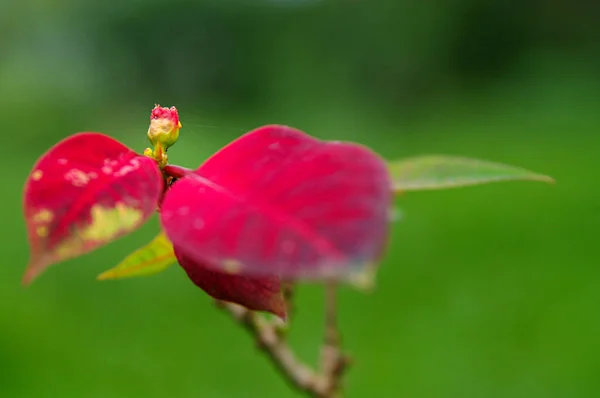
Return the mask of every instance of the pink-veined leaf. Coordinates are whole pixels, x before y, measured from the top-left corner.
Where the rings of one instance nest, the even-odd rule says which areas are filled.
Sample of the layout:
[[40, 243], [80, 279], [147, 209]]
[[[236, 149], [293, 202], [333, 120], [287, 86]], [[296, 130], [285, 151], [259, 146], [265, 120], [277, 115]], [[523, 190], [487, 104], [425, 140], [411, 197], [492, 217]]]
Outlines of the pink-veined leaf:
[[132, 253], [116, 266], [104, 272], [98, 276], [98, 280], [118, 279], [153, 275], [162, 272], [177, 262], [177, 260], [171, 243], [164, 233], [160, 233], [147, 244]]
[[369, 284], [375, 267], [387, 241], [389, 214], [392, 199], [391, 182], [385, 162], [371, 150], [358, 144], [322, 141], [290, 127], [273, 125], [259, 128], [244, 135], [217, 152], [194, 172], [178, 180], [164, 197], [161, 213], [161, 222], [176, 250], [216, 271], [254, 276], [277, 276], [284, 279], [333, 279]]
[[27, 285], [50, 265], [90, 252], [140, 227], [155, 211], [163, 190], [163, 177], [155, 161], [139, 155], [115, 139], [101, 133], [78, 133], [56, 144], [38, 160], [26, 182], [24, 193], [24, 212], [30, 249], [30, 258], [22, 281]]
[[488, 161], [454, 156], [434, 155], [425, 155], [389, 162], [388, 166], [392, 177], [395, 192], [444, 189], [476, 185], [495, 182], [523, 180], [539, 181], [551, 183], [555, 181], [551, 177], [533, 172], [522, 168]]
[[285, 320], [286, 316], [286, 304], [281, 287], [281, 281], [275, 277], [249, 277], [241, 275], [234, 275], [216, 271], [192, 259], [176, 249], [175, 252], [179, 263], [193, 283], [215, 299], [236, 303], [254, 311], [262, 311], [269, 312]]

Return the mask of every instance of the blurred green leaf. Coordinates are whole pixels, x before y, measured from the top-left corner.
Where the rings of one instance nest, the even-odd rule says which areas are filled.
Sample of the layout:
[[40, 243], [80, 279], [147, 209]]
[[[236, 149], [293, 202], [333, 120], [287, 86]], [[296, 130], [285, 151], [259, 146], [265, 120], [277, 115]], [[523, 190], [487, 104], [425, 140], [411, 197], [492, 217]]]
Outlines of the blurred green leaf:
[[151, 242], [135, 251], [128, 256], [119, 264], [113, 268], [101, 274], [97, 277], [98, 280], [119, 279], [133, 277], [154, 275], [165, 270], [177, 261], [174, 253], [173, 246], [164, 233], [159, 233]]
[[521, 168], [503, 164], [481, 160], [460, 157], [439, 155], [425, 155], [389, 162], [389, 167], [393, 181], [393, 187], [395, 192], [454, 188], [495, 182], [524, 180], [554, 183], [554, 179], [548, 176], [540, 174]]

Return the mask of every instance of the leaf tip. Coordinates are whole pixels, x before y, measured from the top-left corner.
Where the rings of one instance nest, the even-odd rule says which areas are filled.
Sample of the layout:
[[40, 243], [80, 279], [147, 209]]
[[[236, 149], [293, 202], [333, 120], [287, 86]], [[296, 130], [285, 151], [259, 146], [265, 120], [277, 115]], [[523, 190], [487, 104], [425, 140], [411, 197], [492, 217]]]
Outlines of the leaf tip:
[[375, 282], [376, 268], [374, 265], [370, 265], [363, 270], [352, 275], [348, 278], [348, 282], [351, 286], [360, 291], [364, 293], [367, 293], [375, 289], [376, 284]]
[[278, 294], [272, 299], [270, 304], [268, 308], [268, 311], [279, 318], [279, 319], [285, 323], [287, 323], [288, 317], [287, 304], [282, 294]]
[[115, 278], [115, 274], [112, 269], [107, 271], [100, 273], [102, 274], [97, 275], [96, 280], [101, 281], [113, 279]]
[[556, 180], [553, 177], [545, 175], [539, 175], [538, 180], [542, 182], [545, 182], [549, 184], [556, 184]]
[[280, 334], [284, 335], [288, 333], [290, 329], [290, 325], [289, 320], [287, 315], [286, 313], [285, 318], [282, 318], [278, 316], [274, 316], [272, 320], [272, 322], [276, 329]]
[[555, 184], [555, 178], [520, 167], [494, 162], [457, 156], [435, 155], [426, 155], [409, 158], [399, 161], [389, 161], [389, 168], [394, 180], [392, 189], [397, 197], [402, 191], [436, 190], [463, 187], [499, 182], [514, 181], [535, 181]]
[[287, 325], [288, 321], [288, 316], [287, 312], [282, 312], [280, 313], [276, 313], [277, 319], [279, 319], [281, 323], [279, 326], [283, 326]]
[[35, 279], [43, 272], [45, 268], [45, 264], [39, 261], [30, 261], [27, 266], [21, 281], [22, 286], [26, 287], [32, 284]]

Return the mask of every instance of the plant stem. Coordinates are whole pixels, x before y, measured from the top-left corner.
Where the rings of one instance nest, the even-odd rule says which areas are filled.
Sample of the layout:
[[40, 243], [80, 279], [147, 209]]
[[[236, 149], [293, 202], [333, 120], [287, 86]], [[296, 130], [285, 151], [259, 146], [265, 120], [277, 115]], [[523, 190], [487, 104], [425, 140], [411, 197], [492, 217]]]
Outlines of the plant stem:
[[342, 393], [340, 384], [342, 376], [349, 363], [349, 358], [342, 353], [341, 346], [341, 339], [337, 323], [337, 287], [335, 282], [329, 280], [325, 287], [325, 320], [324, 341], [321, 350], [321, 360], [320, 369], [323, 376], [322, 381], [326, 384], [323, 387], [328, 393], [327, 397], [341, 397]]
[[313, 391], [318, 375], [307, 365], [297, 359], [292, 349], [284, 338], [277, 333], [276, 325], [266, 320], [256, 313], [235, 304], [217, 301], [217, 306], [225, 310], [256, 339], [259, 348], [267, 354], [271, 361], [284, 376], [293, 387], [317, 397], [322, 395], [314, 395]]
[[337, 326], [336, 287], [335, 283], [329, 281], [325, 289], [325, 320], [324, 341], [321, 351], [321, 362], [318, 372], [298, 359], [284, 334], [278, 333], [278, 323], [268, 321], [259, 314], [235, 304], [220, 301], [216, 302], [217, 306], [225, 310], [256, 339], [258, 346], [269, 358], [286, 380], [295, 388], [314, 398], [338, 398], [342, 396], [340, 385], [344, 371], [349, 363], [348, 358], [341, 352], [339, 332]]
[[186, 168], [185, 167], [176, 165], [168, 164], [163, 168], [163, 172], [170, 177], [181, 178], [188, 174], [192, 172], [193, 170]]

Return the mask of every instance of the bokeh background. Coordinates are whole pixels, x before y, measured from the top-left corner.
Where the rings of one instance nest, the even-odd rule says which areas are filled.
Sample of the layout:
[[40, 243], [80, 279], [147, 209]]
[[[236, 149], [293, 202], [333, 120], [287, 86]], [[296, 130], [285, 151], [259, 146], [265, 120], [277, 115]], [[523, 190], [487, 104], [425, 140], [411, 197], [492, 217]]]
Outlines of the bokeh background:
[[[156, 217], [141, 230], [94, 253], [52, 268], [27, 290], [19, 284], [29, 254], [21, 212], [21, 188], [36, 158], [57, 141], [77, 131], [103, 131], [142, 151], [147, 145], [145, 134], [153, 103], [178, 106], [183, 124], [180, 141], [170, 152], [172, 162], [193, 167], [235, 137], [262, 124], [281, 123], [300, 128], [318, 137], [357, 141], [370, 146], [389, 159], [432, 153], [463, 155], [518, 165], [556, 177], [557, 185], [515, 182], [440, 192], [410, 193], [396, 202], [405, 218], [394, 225], [392, 242], [380, 269], [377, 289], [367, 295], [345, 288], [340, 293], [344, 345], [356, 359], [346, 382], [348, 397], [473, 398], [588, 398], [600, 396], [600, 256], [596, 244], [600, 219], [599, 155], [600, 135], [600, 2], [475, 0], [429, 1], [304, 0], [122, 1], [10, 0], [0, 2], [0, 165], [3, 171], [0, 288], [0, 397], [206, 397], [298, 397], [256, 350], [253, 341], [188, 280], [179, 266], [149, 278], [98, 283], [94, 277], [156, 234]], [[322, 323], [322, 292], [317, 286], [302, 286], [291, 338], [304, 360], [316, 361]]]

